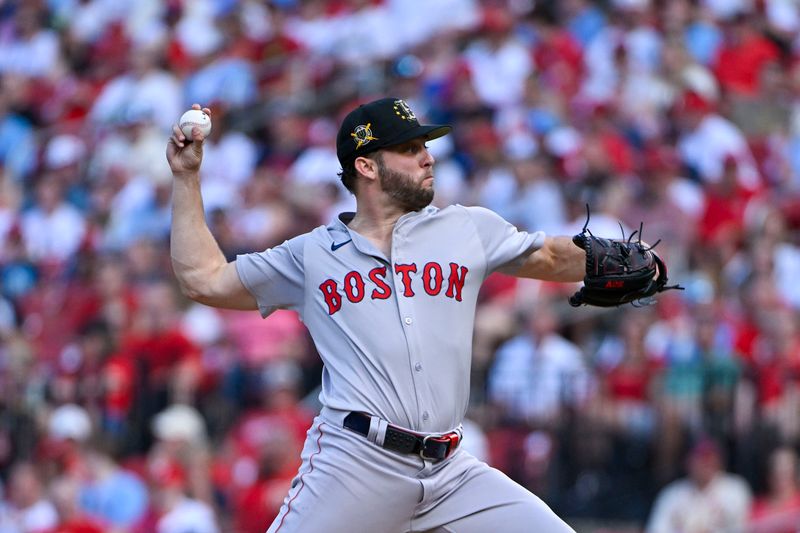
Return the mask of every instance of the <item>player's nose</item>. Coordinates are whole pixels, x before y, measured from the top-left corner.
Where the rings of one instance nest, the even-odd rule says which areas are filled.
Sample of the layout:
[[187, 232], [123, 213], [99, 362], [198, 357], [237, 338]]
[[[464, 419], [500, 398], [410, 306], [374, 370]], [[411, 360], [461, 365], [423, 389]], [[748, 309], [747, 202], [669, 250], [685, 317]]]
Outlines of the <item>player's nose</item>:
[[435, 162], [435, 159], [426, 146], [423, 150], [423, 166], [426, 167], [432, 166]]

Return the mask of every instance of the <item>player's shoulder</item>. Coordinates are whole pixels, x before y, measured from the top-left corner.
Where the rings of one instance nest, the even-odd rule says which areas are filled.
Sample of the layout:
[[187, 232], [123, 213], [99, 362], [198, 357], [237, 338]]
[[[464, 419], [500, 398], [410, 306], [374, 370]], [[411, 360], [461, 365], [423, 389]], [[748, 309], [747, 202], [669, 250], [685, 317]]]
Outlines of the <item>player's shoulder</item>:
[[287, 239], [280, 243], [262, 252], [255, 252], [259, 255], [267, 254], [271, 256], [283, 256], [290, 257], [295, 261], [302, 263], [305, 255], [305, 251], [309, 243], [312, 243], [321, 239], [321, 235], [325, 233], [325, 226], [319, 226], [311, 230]]
[[427, 219], [439, 223], [446, 223], [449, 225], [457, 225], [461, 227], [462, 231], [469, 228], [479, 231], [484, 231], [494, 228], [504, 227], [508, 225], [508, 222], [495, 212], [487, 208], [480, 206], [468, 206], [456, 203], [440, 208], [430, 206], [422, 212]]
[[485, 207], [475, 205], [467, 206], [460, 204], [455, 204], [452, 206], [462, 216], [470, 219], [478, 224], [494, 222], [506, 222], [497, 212]]
[[466, 224], [471, 217], [469, 213], [470, 208], [459, 204], [450, 204], [450, 205], [439, 207], [431, 205], [417, 212], [407, 215], [418, 222], [440, 224], [444, 223], [449, 224]]
[[430, 206], [426, 208], [426, 213], [428, 216], [445, 218], [448, 217], [471, 217], [488, 215], [499, 216], [491, 210], [481, 206], [468, 206], [456, 203], [441, 208]]

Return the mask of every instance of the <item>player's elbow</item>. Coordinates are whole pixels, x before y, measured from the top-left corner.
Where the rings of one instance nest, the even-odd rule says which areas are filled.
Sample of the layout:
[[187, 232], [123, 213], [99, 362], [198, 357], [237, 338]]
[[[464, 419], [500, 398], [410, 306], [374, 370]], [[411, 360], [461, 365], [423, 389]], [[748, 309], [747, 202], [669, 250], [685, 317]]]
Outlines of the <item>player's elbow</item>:
[[189, 268], [177, 262], [173, 261], [173, 269], [181, 294], [188, 299], [198, 302], [202, 302], [210, 297], [209, 291], [212, 285], [210, 278], [210, 274], [200, 269], [193, 268]]
[[173, 262], [175, 274], [181, 293], [187, 298], [198, 303], [214, 307], [243, 310], [253, 310], [258, 309], [258, 304], [252, 294], [245, 288], [240, 279], [234, 263], [226, 263], [193, 268]]
[[209, 296], [203, 292], [201, 284], [191, 282], [191, 281], [181, 277], [177, 277], [180, 291], [183, 296], [193, 301], [200, 302]]

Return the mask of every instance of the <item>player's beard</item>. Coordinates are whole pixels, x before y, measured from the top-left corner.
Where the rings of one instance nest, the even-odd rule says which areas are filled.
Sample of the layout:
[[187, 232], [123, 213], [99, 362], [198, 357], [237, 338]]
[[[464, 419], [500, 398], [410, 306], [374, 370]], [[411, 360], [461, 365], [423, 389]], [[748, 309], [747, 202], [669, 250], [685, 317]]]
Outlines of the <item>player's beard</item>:
[[386, 167], [381, 157], [375, 159], [378, 166], [378, 175], [382, 190], [399, 205], [405, 209], [411, 211], [417, 211], [431, 204], [434, 197], [434, 187], [424, 188], [421, 183], [417, 183], [411, 175], [395, 171]]

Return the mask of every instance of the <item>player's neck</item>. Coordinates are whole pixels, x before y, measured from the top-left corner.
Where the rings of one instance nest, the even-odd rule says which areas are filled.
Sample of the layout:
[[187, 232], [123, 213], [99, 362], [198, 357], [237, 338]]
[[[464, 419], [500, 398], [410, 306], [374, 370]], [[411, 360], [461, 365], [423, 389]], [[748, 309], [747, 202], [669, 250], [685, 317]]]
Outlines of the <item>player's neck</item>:
[[392, 233], [397, 220], [409, 211], [395, 205], [372, 202], [358, 202], [356, 214], [347, 226], [368, 239], [389, 257], [391, 248]]

